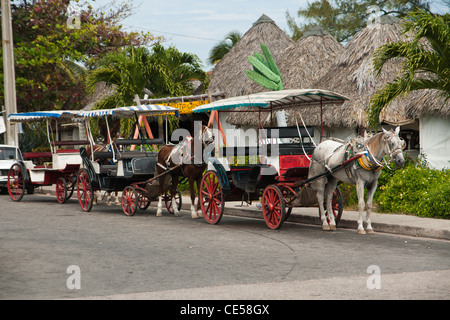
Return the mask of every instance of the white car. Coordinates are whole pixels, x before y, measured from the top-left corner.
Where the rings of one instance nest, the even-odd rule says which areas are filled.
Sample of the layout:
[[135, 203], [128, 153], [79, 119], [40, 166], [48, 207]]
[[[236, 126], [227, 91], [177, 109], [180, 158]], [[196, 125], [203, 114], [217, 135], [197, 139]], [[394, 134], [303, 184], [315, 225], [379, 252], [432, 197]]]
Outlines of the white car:
[[0, 191], [7, 190], [7, 186], [8, 172], [11, 167], [15, 162], [24, 160], [20, 151], [17, 147], [9, 145], [4, 145], [0, 144]]

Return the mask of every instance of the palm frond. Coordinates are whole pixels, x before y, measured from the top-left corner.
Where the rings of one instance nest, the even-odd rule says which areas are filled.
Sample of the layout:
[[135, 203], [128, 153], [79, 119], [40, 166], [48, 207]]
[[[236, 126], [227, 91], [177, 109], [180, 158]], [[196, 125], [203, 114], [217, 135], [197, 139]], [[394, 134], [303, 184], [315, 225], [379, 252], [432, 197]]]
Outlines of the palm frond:
[[438, 90], [447, 100], [450, 96], [450, 15], [439, 16], [420, 10], [409, 14], [405, 23], [403, 33], [413, 34], [413, 40], [387, 44], [377, 50], [373, 58], [373, 63], [376, 74], [380, 74], [384, 64], [392, 59], [399, 58], [403, 60], [401, 72], [394, 81], [387, 84], [372, 96], [368, 110], [369, 124], [377, 125], [380, 112], [396, 98], [409, 92], [419, 90]]

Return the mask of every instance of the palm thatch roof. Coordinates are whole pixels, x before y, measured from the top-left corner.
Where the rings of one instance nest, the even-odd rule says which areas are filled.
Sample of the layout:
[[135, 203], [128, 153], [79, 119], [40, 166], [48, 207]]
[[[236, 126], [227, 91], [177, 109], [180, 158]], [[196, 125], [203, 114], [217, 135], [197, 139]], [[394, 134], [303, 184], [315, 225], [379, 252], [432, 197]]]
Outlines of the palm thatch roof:
[[343, 51], [344, 47], [320, 27], [316, 27], [307, 31], [304, 36], [295, 43], [287, 48], [284, 53], [278, 64], [279, 69], [282, 76], [284, 89], [312, 88], [316, 81], [325, 75], [339, 54]]
[[[407, 40], [408, 35], [402, 34], [401, 19], [389, 16], [383, 16], [375, 23], [369, 25], [354, 36], [346, 46], [340, 50], [328, 35], [313, 30], [313, 35], [300, 39], [296, 45], [288, 47], [285, 51], [286, 55], [282, 57], [279, 66], [286, 89], [294, 87], [325, 89], [341, 93], [351, 99], [340, 106], [328, 106], [324, 108], [323, 123], [327, 127], [340, 126], [353, 128], [360, 127], [367, 127], [367, 118], [366, 113], [371, 96], [388, 82], [393, 81], [401, 71], [401, 60], [391, 60], [386, 63], [378, 77], [373, 71], [372, 58], [375, 51], [384, 44], [401, 40]], [[431, 90], [423, 90], [410, 93], [394, 100], [380, 115], [380, 123], [387, 123], [393, 125], [402, 125], [413, 122], [423, 114], [432, 114], [440, 116], [450, 116], [450, 102], [441, 97], [437, 91]], [[288, 125], [295, 125], [296, 120], [302, 117], [306, 124], [315, 126], [320, 125], [320, 110], [317, 106], [301, 110], [289, 109], [287, 119]], [[240, 125], [258, 125], [258, 112], [246, 114], [242, 113], [230, 114], [227, 119], [231, 124]], [[263, 127], [270, 124], [270, 116], [262, 113], [261, 118]], [[329, 55], [328, 60], [323, 52], [324, 48]], [[333, 57], [332, 51], [337, 52]]]
[[[285, 89], [301, 89], [314, 88], [316, 81], [326, 74], [337, 58], [343, 52], [344, 47], [320, 27], [316, 27], [307, 31], [302, 38], [285, 49], [280, 59], [276, 61], [283, 79], [283, 85]], [[320, 112], [318, 107], [310, 107], [298, 111], [291, 109], [288, 110], [288, 125], [295, 125], [295, 118], [299, 118], [298, 112], [301, 112], [303, 119], [311, 125], [320, 125]], [[259, 117], [257, 112], [249, 112], [248, 114], [240, 113], [230, 113], [227, 118], [228, 122], [235, 125], [258, 125], [258, 121]], [[262, 125], [266, 126], [270, 124], [270, 114], [264, 113], [261, 117]]]
[[[320, 78], [315, 85], [317, 87], [339, 92], [351, 98], [340, 106], [329, 108], [324, 116], [324, 122], [325, 126], [363, 127], [367, 126], [366, 108], [368, 107], [371, 96], [389, 81], [393, 81], [400, 71], [401, 61], [397, 60], [388, 61], [384, 66], [380, 75], [376, 76], [373, 70], [372, 58], [375, 50], [385, 44], [405, 39], [407, 35], [402, 34], [400, 19], [388, 16], [382, 16], [377, 23], [370, 24], [355, 35], [346, 46], [345, 49], [324, 77]], [[406, 107], [413, 102], [415, 95], [409, 95], [395, 100], [380, 116], [380, 122], [385, 122], [393, 124], [402, 124], [414, 121], [406, 112]]]
[[217, 64], [212, 71], [210, 78], [210, 83], [208, 89], [211, 92], [224, 92], [226, 97], [232, 97], [255, 93], [269, 90], [262, 87], [247, 77], [244, 71], [253, 69], [247, 57], [257, 51], [261, 51], [260, 43], [264, 43], [269, 49], [276, 63], [282, 57], [283, 51], [295, 42], [288, 37], [286, 33], [277, 26], [274, 21], [264, 14], [263, 14], [223, 58]]
[[407, 116], [411, 118], [419, 118], [425, 115], [434, 115], [440, 117], [450, 117], [450, 99], [446, 100], [439, 91], [435, 90], [423, 90], [415, 92], [409, 93], [410, 103], [406, 107], [405, 111]]
[[[402, 40], [410, 40], [413, 36], [402, 33], [403, 30], [401, 20], [392, 16], [386, 15], [379, 18], [377, 22], [369, 25], [354, 36], [326, 75], [315, 83], [314, 87], [335, 91], [345, 95], [351, 99], [342, 105], [329, 108], [324, 116], [324, 126], [367, 127], [367, 120], [366, 113], [371, 96], [387, 83], [392, 81], [400, 74], [402, 61], [398, 59], [389, 61], [384, 65], [380, 74], [376, 76], [373, 71], [372, 57], [376, 49], [385, 44]], [[445, 102], [443, 98], [434, 90], [420, 90], [397, 98], [386, 108], [380, 114], [379, 122], [394, 125], [401, 125], [414, 122], [414, 120], [424, 113], [450, 116], [449, 101]]]

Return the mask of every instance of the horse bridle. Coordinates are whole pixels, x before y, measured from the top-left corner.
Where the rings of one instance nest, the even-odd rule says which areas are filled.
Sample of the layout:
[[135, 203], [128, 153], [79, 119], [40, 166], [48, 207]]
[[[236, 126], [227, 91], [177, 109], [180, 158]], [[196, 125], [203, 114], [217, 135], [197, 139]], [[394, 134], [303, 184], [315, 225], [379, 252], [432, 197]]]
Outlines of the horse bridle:
[[390, 160], [386, 161], [386, 158], [383, 157], [383, 161], [379, 162], [372, 153], [369, 146], [367, 144], [367, 150], [371, 158], [373, 159], [377, 166], [376, 170], [377, 170], [385, 166], [389, 169], [392, 170], [388, 165], [388, 162], [391, 162], [394, 158], [394, 156], [398, 154], [404, 152], [402, 151], [403, 149], [405, 144], [403, 139], [399, 137], [400, 141], [404, 142], [400, 145], [400, 146], [393, 150], [392, 151], [390, 147], [388, 141], [389, 137], [383, 137], [383, 140], [386, 142], [384, 147], [387, 148], [389, 159]]

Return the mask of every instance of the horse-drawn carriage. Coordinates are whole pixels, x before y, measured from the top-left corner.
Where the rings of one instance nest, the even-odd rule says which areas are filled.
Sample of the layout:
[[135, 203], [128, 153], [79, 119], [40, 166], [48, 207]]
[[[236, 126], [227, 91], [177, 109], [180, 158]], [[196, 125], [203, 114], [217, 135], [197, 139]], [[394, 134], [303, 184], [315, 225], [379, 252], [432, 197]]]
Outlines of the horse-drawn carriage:
[[[79, 117], [85, 118], [86, 130], [91, 145], [86, 149], [82, 148], [80, 152], [83, 165], [77, 174], [77, 182], [78, 200], [83, 211], [90, 211], [94, 202], [94, 194], [98, 191], [102, 191], [107, 194], [122, 192], [121, 204], [125, 214], [131, 216], [136, 212], [137, 208], [146, 209], [150, 202], [158, 198], [158, 188], [156, 184], [145, 192], [135, 189], [132, 184], [155, 176], [155, 169], [157, 161], [157, 153], [156, 146], [164, 144], [163, 139], [149, 139], [142, 137], [139, 131], [139, 139], [119, 139], [112, 137], [108, 119], [113, 118], [120, 119], [124, 118], [135, 119], [138, 125], [138, 116], [178, 114], [178, 109], [167, 106], [155, 105], [140, 105], [142, 106], [125, 107], [113, 109], [106, 109], [80, 112]], [[108, 144], [101, 148], [97, 147], [92, 136], [91, 119], [99, 119], [104, 118], [107, 128]], [[170, 211], [171, 196], [167, 195], [164, 199], [167, 207]], [[167, 190], [170, 182], [169, 177], [165, 182], [164, 190]], [[175, 199], [181, 204], [181, 194]], [[129, 146], [140, 146], [139, 151]]]
[[18, 161], [12, 165], [8, 173], [8, 181], [7, 183], [9, 195], [13, 201], [20, 201], [23, 197], [26, 189], [30, 193], [34, 193], [34, 188], [44, 186], [56, 185], [56, 198], [59, 203], [65, 203], [73, 194], [76, 177], [76, 173], [82, 163], [79, 151], [78, 146], [86, 145], [89, 141], [73, 140], [59, 140], [58, 124], [66, 122], [71, 122], [76, 113], [75, 111], [42, 111], [40, 112], [16, 113], [8, 116], [8, 120], [13, 123], [36, 122], [40, 122], [45, 121], [47, 128], [47, 135], [50, 151], [40, 152], [29, 152], [23, 154], [25, 161]]
[[[319, 213], [325, 225], [329, 220], [333, 224], [339, 222], [343, 208], [342, 195], [335, 181], [331, 181], [331, 176], [338, 172], [354, 170], [355, 161], [367, 155], [367, 149], [339, 159], [337, 162], [329, 162], [327, 158], [332, 157], [341, 146], [337, 146], [321, 159], [315, 154], [322, 149], [320, 145], [316, 148], [313, 142], [313, 128], [304, 126], [279, 127], [263, 129], [259, 120], [258, 137], [260, 143], [256, 146], [230, 147], [223, 147], [216, 151], [216, 157], [210, 159], [209, 169], [202, 178], [200, 189], [200, 199], [202, 211], [207, 222], [217, 224], [222, 218], [226, 201], [251, 200], [261, 199], [261, 206], [266, 225], [272, 229], [278, 229], [289, 216], [293, 207], [310, 206], [315, 205], [319, 207]], [[248, 95], [220, 100], [195, 108], [193, 112], [224, 111], [239, 107], [250, 107], [258, 112], [267, 111], [271, 112], [280, 109], [320, 106], [321, 122], [323, 126], [322, 111], [323, 106], [334, 104], [342, 104], [347, 98], [337, 93], [324, 90], [303, 89], [305, 90], [286, 90]], [[257, 161], [242, 165], [233, 163], [236, 155]], [[319, 163], [325, 169], [312, 171], [310, 167], [311, 161]], [[310, 188], [318, 181], [325, 182], [314, 189]], [[331, 190], [325, 190], [328, 197], [324, 197], [325, 184]], [[292, 138], [300, 139], [299, 142], [292, 143]], [[321, 125], [321, 141], [323, 129]], [[355, 183], [356, 178], [349, 182]], [[324, 205], [328, 210], [324, 212]]]

